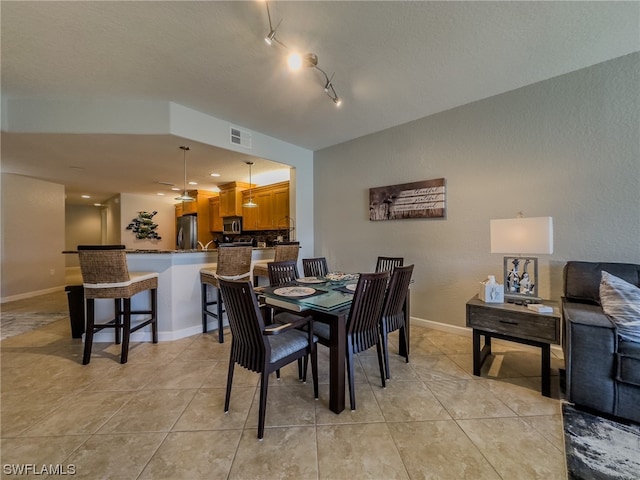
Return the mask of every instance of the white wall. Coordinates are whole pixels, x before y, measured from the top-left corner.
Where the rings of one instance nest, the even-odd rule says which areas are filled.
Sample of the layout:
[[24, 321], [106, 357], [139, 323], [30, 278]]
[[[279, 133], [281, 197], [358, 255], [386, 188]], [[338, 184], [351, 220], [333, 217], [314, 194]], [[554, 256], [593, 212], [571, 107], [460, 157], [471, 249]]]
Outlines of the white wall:
[[[478, 283], [490, 273], [502, 278], [502, 256], [490, 254], [489, 219], [514, 217], [519, 210], [527, 216], [553, 216], [555, 227], [555, 254], [540, 257], [540, 292], [543, 297], [559, 298], [562, 292], [562, 267], [567, 260], [640, 262], [640, 54], [633, 54], [501, 95], [483, 100], [316, 152], [314, 156], [315, 216], [315, 254], [327, 256], [331, 268], [349, 271], [373, 271], [377, 255], [401, 256], [416, 265], [412, 290], [412, 316], [461, 327], [465, 324], [465, 302], [478, 291]], [[439, 178], [447, 178], [447, 219], [368, 221], [368, 188]]]
[[[120, 233], [121, 243], [130, 249], [175, 250], [175, 200], [171, 198], [148, 195], [126, 194], [122, 193], [120, 197]], [[137, 239], [132, 230], [127, 230], [126, 227], [131, 223], [133, 219], [137, 218], [140, 211], [157, 212], [153, 219], [154, 223], [158, 224], [157, 231], [161, 237], [161, 240], [147, 239]]]
[[65, 217], [64, 194], [64, 186], [18, 175], [2, 173], [1, 186], [1, 273], [1, 296], [2, 302], [20, 299], [25, 292], [47, 293], [64, 287], [65, 262], [63, 254], [65, 233], [64, 228]]
[[[100, 207], [83, 205], [67, 205], [65, 209], [65, 250], [71, 251], [76, 250], [78, 245], [98, 245], [102, 244], [102, 219]], [[79, 267], [79, 262], [77, 254], [65, 254], [65, 263], [66, 267]]]

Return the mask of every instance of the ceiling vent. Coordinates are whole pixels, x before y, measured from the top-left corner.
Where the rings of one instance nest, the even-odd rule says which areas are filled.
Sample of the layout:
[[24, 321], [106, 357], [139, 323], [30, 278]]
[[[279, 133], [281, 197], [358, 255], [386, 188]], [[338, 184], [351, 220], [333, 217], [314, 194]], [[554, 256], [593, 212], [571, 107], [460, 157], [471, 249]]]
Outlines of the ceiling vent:
[[232, 127], [230, 129], [230, 140], [232, 144], [239, 145], [250, 149], [252, 148], [251, 141], [251, 133], [246, 131], [245, 131]]

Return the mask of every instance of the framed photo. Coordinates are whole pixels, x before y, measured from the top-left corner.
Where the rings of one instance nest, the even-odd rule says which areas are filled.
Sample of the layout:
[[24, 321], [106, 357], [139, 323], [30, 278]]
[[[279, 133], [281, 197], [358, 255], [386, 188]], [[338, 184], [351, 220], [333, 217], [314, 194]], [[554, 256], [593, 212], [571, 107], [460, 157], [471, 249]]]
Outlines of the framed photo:
[[371, 221], [416, 218], [446, 218], [445, 178], [436, 179], [382, 187], [370, 188], [369, 197], [370, 197], [369, 212]]
[[537, 258], [533, 257], [520, 257], [512, 256], [510, 257], [504, 257], [504, 287], [505, 299], [512, 299], [533, 300], [538, 299], [538, 269]]

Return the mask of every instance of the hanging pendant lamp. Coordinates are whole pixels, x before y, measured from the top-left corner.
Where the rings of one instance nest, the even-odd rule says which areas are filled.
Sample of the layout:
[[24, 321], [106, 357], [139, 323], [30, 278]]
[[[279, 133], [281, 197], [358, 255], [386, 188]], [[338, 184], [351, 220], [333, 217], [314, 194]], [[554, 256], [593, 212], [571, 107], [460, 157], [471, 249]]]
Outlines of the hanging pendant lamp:
[[186, 178], [187, 178], [186, 157], [186, 152], [191, 149], [187, 146], [180, 146], [179, 148], [183, 150], [184, 168], [184, 178], [183, 193], [179, 196], [174, 199], [184, 202], [188, 202], [195, 201], [195, 198], [189, 195], [186, 187], [187, 183]]
[[258, 206], [257, 204], [253, 202], [252, 195], [252, 180], [251, 167], [255, 163], [251, 161], [247, 161], [246, 164], [249, 165], [249, 171], [250, 175], [249, 182], [250, 188], [249, 197], [249, 201], [243, 204], [243, 207], [253, 208]]

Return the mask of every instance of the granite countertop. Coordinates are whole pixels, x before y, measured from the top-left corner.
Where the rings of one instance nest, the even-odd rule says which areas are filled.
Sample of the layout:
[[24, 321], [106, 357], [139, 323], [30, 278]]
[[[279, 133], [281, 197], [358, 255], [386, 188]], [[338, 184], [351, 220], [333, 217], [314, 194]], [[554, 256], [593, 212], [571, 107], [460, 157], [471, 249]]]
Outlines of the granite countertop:
[[[168, 250], [146, 249], [126, 249], [125, 252], [132, 254], [172, 254], [195, 253], [204, 253], [217, 252], [217, 249], [213, 248], [214, 249], [203, 250], [199, 249], [185, 250]], [[272, 250], [276, 247], [253, 247], [253, 250]], [[66, 250], [61, 252], [64, 254], [78, 254], [77, 250]]]

